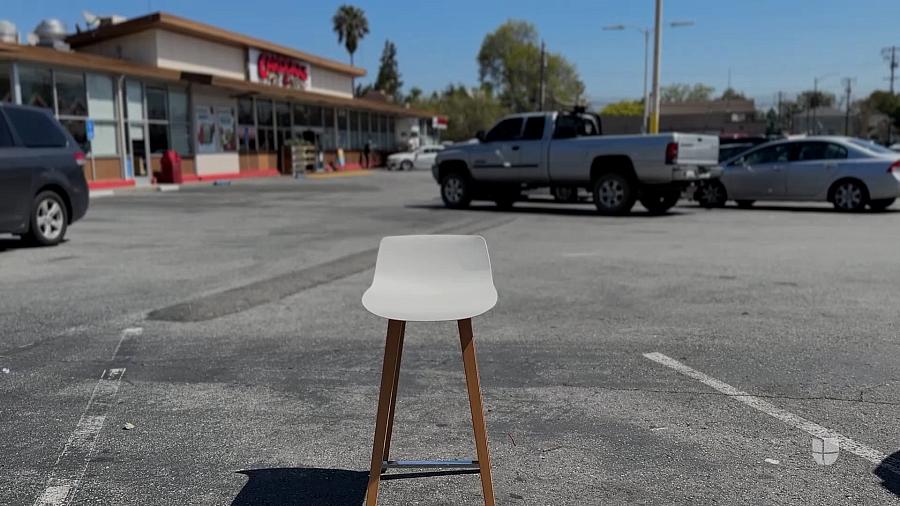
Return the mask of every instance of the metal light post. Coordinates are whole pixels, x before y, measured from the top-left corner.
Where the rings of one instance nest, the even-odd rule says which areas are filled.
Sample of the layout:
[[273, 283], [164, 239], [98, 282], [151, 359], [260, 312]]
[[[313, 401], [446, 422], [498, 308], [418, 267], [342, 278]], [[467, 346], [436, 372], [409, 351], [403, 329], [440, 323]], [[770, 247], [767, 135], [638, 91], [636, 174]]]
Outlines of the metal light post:
[[[611, 25], [601, 28], [606, 31], [620, 31], [628, 29], [636, 30], [642, 34], [644, 39], [644, 64], [643, 87], [644, 108], [643, 109], [642, 134], [648, 131], [648, 123], [650, 112], [650, 96], [648, 92], [648, 82], [649, 48], [650, 29], [627, 25], [617, 24], [619, 25]], [[684, 27], [693, 25], [693, 21], [679, 21], [668, 24], [671, 27]]]

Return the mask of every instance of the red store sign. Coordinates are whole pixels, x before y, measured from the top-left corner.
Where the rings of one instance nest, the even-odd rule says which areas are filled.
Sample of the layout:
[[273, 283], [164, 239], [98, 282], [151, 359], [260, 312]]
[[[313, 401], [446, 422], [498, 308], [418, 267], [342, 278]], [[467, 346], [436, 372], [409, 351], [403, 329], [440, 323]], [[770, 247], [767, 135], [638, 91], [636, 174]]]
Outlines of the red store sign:
[[308, 89], [310, 82], [309, 65], [294, 59], [268, 52], [262, 52], [251, 48], [249, 57], [251, 81], [267, 83], [275, 86], [298, 89]]

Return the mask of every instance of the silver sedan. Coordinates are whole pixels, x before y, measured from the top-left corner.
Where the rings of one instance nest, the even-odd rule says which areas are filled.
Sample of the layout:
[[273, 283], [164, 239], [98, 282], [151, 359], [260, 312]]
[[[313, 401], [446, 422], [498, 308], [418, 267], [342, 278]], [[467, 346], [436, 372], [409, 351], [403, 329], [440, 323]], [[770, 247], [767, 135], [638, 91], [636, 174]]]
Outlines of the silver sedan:
[[847, 137], [827, 136], [816, 136], [767, 143], [722, 162], [722, 178], [704, 183], [696, 192], [695, 197], [704, 207], [721, 207], [729, 200], [734, 200], [739, 207], [750, 207], [756, 200], [829, 201], [840, 211], [859, 211], [868, 206], [874, 210], [883, 210], [892, 205], [900, 193], [900, 154], [867, 141]]

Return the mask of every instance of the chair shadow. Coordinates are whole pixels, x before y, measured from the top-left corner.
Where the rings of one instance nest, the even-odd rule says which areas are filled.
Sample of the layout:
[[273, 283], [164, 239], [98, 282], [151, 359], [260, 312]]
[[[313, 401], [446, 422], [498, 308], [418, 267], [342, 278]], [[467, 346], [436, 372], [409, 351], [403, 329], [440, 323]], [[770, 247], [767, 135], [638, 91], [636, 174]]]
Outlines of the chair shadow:
[[309, 505], [332, 506], [360, 505], [365, 497], [368, 473], [364, 472], [339, 469], [307, 468], [269, 468], [237, 471], [249, 477], [247, 482], [232, 502], [232, 506], [271, 505]]
[[[337, 469], [311, 468], [270, 468], [236, 471], [249, 477], [247, 482], [232, 502], [232, 506], [271, 505], [301, 505], [334, 506], [359, 505], [364, 501], [368, 479], [368, 472]], [[478, 469], [462, 469], [441, 471], [383, 474], [380, 481], [474, 474], [478, 474]]]
[[900, 496], [900, 450], [886, 457], [872, 472], [882, 480], [881, 486], [896, 496]]

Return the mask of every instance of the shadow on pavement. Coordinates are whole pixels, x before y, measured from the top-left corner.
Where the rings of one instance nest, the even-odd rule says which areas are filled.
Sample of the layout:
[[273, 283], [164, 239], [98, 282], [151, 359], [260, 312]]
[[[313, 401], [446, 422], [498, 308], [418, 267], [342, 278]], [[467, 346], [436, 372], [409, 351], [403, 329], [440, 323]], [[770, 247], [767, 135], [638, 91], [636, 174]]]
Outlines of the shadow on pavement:
[[37, 248], [42, 247], [24, 239], [12, 238], [0, 238], [0, 253], [9, 250], [26, 249]]
[[[543, 206], [536, 206], [532, 204], [542, 204], [538, 201], [519, 202], [510, 209], [501, 209], [492, 204], [472, 205], [466, 209], [452, 211], [463, 212], [489, 212], [519, 214], [536, 214], [582, 216], [603, 217], [592, 207], [580, 206], [569, 204], [550, 204]], [[637, 206], [630, 214], [612, 217], [617, 219], [640, 218], [661, 218], [677, 216], [684, 214], [675, 207], [665, 214], [659, 215], [652, 214]], [[418, 209], [451, 210], [440, 204], [406, 204], [405, 208]]]
[[364, 472], [338, 469], [308, 468], [271, 468], [267, 469], [242, 470], [237, 473], [247, 475], [248, 480], [234, 500], [231, 506], [270, 505], [310, 505], [331, 506], [361, 504], [365, 497], [368, 473]]
[[900, 496], [900, 451], [897, 451], [883, 460], [873, 472], [877, 476], [882, 480], [882, 487], [895, 495]]
[[[730, 205], [723, 207], [709, 209], [709, 211], [727, 211], [742, 212], [765, 211], [775, 211], [797, 213], [813, 213], [854, 215], [889, 214], [900, 213], [899, 209], [889, 209], [882, 211], [875, 211], [867, 210], [860, 212], [850, 212], [840, 211], [830, 206], [793, 206], [789, 205], [755, 204], [749, 208], [741, 208]], [[704, 209], [700, 206], [696, 207], [700, 209]]]

